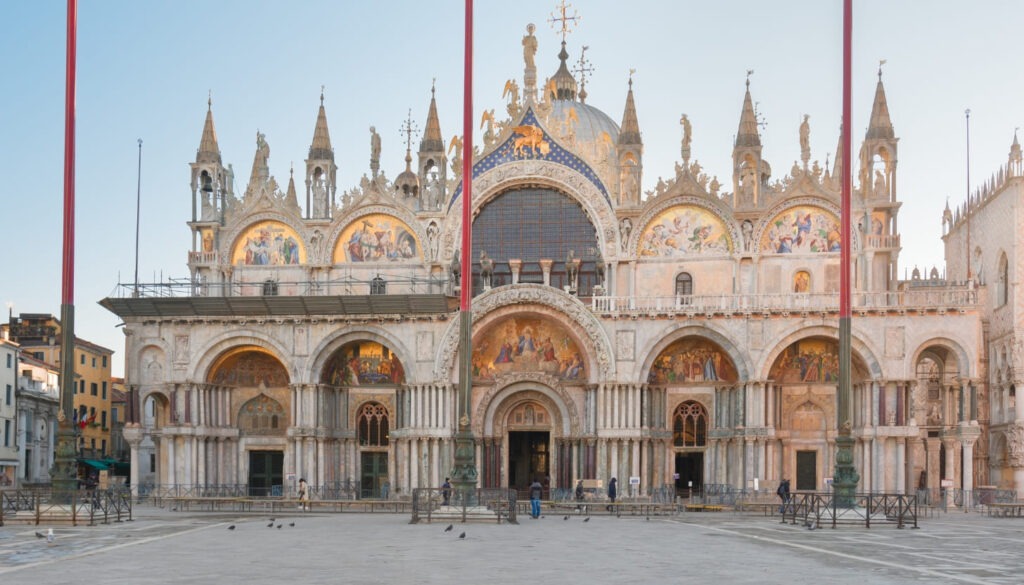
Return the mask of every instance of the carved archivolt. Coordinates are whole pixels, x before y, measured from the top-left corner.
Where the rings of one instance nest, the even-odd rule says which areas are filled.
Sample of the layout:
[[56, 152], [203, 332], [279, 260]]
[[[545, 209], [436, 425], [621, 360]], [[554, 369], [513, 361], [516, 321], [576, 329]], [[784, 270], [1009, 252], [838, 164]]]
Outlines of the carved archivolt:
[[[474, 218], [487, 202], [517, 184], [543, 185], [554, 189], [580, 202], [587, 215], [594, 224], [603, 255], [607, 259], [618, 256], [619, 245], [617, 240], [618, 232], [617, 220], [605, 195], [585, 176], [563, 165], [543, 160], [524, 160], [503, 164], [487, 171], [473, 179], [473, 212]], [[454, 212], [449, 214], [444, 228], [442, 256], [451, 259], [456, 242], [460, 241], [462, 217], [460, 213]]]
[[[472, 319], [475, 324], [489, 313], [501, 307], [530, 304], [550, 307], [566, 317], [565, 324], [578, 334], [586, 346], [588, 370], [599, 373], [602, 379], [613, 379], [611, 341], [590, 310], [577, 298], [551, 287], [541, 285], [521, 284], [513, 287], [499, 287], [474, 298]], [[447, 381], [451, 379], [452, 368], [456, 362], [459, 337], [459, 319], [453, 319], [445, 332], [441, 342], [434, 370], [437, 381]]]
[[[502, 430], [496, 427], [504, 424], [508, 409], [524, 400], [533, 400], [548, 407], [558, 429], [558, 435], [567, 432], [571, 436], [578, 436], [580, 427], [579, 415], [576, 410], [574, 402], [567, 389], [561, 385], [560, 380], [542, 372], [515, 372], [499, 377], [494, 385], [482, 396], [473, 413], [472, 423], [475, 433], [481, 436], [504, 434]], [[508, 400], [514, 396], [516, 400]]]

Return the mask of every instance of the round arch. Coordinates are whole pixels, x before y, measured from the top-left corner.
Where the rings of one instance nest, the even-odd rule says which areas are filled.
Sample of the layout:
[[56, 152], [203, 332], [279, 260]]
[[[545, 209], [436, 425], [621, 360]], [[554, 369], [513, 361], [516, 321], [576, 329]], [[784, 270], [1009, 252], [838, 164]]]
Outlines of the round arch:
[[693, 325], [681, 327], [677, 324], [670, 324], [659, 334], [652, 336], [652, 341], [638, 351], [639, 355], [645, 356], [636, 362], [641, 365], [639, 371], [634, 371], [631, 379], [636, 382], [646, 383], [648, 375], [654, 365], [656, 359], [672, 344], [687, 337], [697, 337], [705, 339], [719, 346], [726, 354], [733, 364], [740, 380], [750, 379], [753, 371], [745, 353], [739, 350], [738, 345], [731, 340], [725, 333], [717, 330], [709, 323], [702, 326]]
[[536, 402], [545, 407], [552, 417], [551, 433], [557, 437], [569, 437], [577, 435], [579, 430], [579, 417], [571, 398], [560, 386], [557, 379], [541, 374], [519, 375], [502, 379], [482, 396], [474, 412], [473, 422], [474, 432], [483, 437], [493, 437], [504, 433], [507, 416], [511, 410], [520, 404], [530, 401]]
[[909, 371], [913, 372], [915, 367], [918, 362], [936, 347], [939, 347], [948, 351], [956, 358], [960, 376], [966, 378], [971, 376], [971, 363], [969, 359], [963, 343], [949, 337], [932, 337], [918, 344], [916, 349], [910, 356], [910, 360], [908, 364]]
[[210, 340], [197, 352], [200, 357], [194, 363], [188, 379], [195, 380], [206, 380], [213, 366], [223, 354], [230, 350], [247, 346], [253, 346], [269, 353], [282, 364], [291, 384], [307, 382], [300, 374], [304, 371], [302, 359], [292, 357], [294, 361], [285, 360], [282, 356], [289, 356], [289, 352], [279, 340], [256, 330], [244, 329], [224, 333]]
[[[837, 327], [825, 326], [806, 327], [801, 325], [796, 325], [767, 351], [763, 354], [765, 358], [756, 365], [755, 371], [760, 372], [760, 378], [765, 380], [769, 377], [771, 369], [783, 351], [795, 342], [804, 339], [812, 337], [822, 337], [838, 339], [839, 332]], [[851, 335], [851, 348], [861, 359], [867, 368], [869, 377], [880, 379], [883, 375], [880, 364], [876, 356], [880, 354], [870, 344], [857, 336]]]
[[308, 370], [310, 377], [309, 382], [314, 383], [321, 381], [324, 367], [334, 354], [348, 343], [359, 341], [370, 341], [378, 343], [388, 348], [392, 353], [396, 354], [405, 371], [406, 383], [411, 384], [416, 383], [411, 350], [396, 336], [392, 332], [376, 326], [364, 326], [356, 330], [338, 330], [324, 338], [311, 352], [312, 359], [309, 365]]
[[[605, 259], [618, 256], [618, 228], [617, 221], [608, 201], [600, 190], [582, 174], [561, 164], [544, 160], [522, 160], [502, 164], [482, 173], [473, 179], [474, 195], [472, 205], [472, 215], [475, 220], [483, 207], [493, 199], [509, 190], [528, 186], [551, 188], [579, 203], [596, 230], [598, 243]], [[450, 258], [460, 239], [462, 219], [461, 214], [450, 213], [444, 225], [443, 244], [443, 257]]]

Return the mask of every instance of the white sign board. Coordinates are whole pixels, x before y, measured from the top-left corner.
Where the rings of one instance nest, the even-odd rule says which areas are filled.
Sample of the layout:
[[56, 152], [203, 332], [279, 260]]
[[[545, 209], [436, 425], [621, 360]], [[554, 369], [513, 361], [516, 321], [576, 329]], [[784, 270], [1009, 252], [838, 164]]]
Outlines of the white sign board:
[[942, 479], [940, 483], [940, 487], [945, 488], [951, 488], [955, 485], [954, 484], [953, 480], [946, 479]]
[[632, 485], [636, 486], [640, 485], [640, 477], [638, 476], [631, 476], [629, 479], [629, 484]]

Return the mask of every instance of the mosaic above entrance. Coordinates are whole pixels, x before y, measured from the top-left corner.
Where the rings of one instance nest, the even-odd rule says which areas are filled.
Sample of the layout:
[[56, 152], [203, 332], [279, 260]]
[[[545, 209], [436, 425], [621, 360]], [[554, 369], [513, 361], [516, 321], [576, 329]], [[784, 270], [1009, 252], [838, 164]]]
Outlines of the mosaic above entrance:
[[738, 376], [734, 365], [728, 356], [715, 344], [705, 339], [696, 337], [688, 337], [675, 342], [661, 352], [654, 362], [648, 377], [648, 382], [652, 384], [675, 384], [720, 381], [737, 382]]
[[261, 351], [245, 350], [222, 357], [211, 370], [208, 380], [212, 384], [242, 387], [284, 387], [289, 385], [289, 377], [283, 365], [274, 357]]
[[379, 343], [370, 341], [359, 341], [346, 344], [337, 350], [328, 361], [323, 371], [321, 382], [334, 386], [357, 386], [387, 384], [399, 385], [405, 382], [404, 368], [396, 355], [387, 347]]
[[362, 217], [348, 225], [342, 232], [337, 242], [333, 255], [333, 264], [372, 262], [388, 262], [419, 261], [422, 254], [421, 246], [412, 229], [402, 221], [392, 216], [381, 214], [374, 214]]
[[818, 207], [810, 206], [800, 206], [790, 208], [779, 214], [768, 223], [761, 241], [761, 252], [782, 254], [793, 253], [810, 253], [839, 252], [841, 243], [840, 228], [839, 222], [835, 215]]
[[585, 366], [582, 353], [570, 335], [560, 324], [539, 318], [528, 318], [518, 317], [504, 319], [490, 327], [473, 340], [472, 368], [474, 381], [487, 381], [509, 372], [541, 372], [566, 380], [585, 380]]
[[[837, 341], [824, 338], [811, 338], [794, 342], [778, 357], [770, 371], [769, 378], [780, 383], [837, 383], [839, 375], [839, 354]], [[851, 358], [851, 376], [852, 380], [863, 379], [866, 375], [866, 368], [855, 353]]]
[[666, 257], [720, 253], [724, 254], [733, 252], [733, 245], [727, 229], [721, 219], [707, 210], [696, 206], [683, 205], [673, 207], [660, 213], [646, 227], [640, 238], [638, 251], [641, 256]]
[[306, 253], [301, 244], [301, 239], [293, 229], [283, 223], [274, 221], [265, 221], [252, 226], [240, 235], [236, 241], [232, 254], [232, 263], [236, 265], [259, 266], [296, 265], [305, 262]]

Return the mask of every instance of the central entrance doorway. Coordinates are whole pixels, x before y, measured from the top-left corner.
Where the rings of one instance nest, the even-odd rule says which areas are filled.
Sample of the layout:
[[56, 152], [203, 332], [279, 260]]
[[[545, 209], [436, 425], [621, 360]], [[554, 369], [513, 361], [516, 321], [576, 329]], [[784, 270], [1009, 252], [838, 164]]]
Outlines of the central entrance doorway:
[[508, 486], [521, 491], [527, 490], [534, 479], [538, 479], [547, 488], [547, 480], [549, 476], [550, 453], [549, 449], [550, 431], [509, 431], [508, 436], [509, 453]]
[[796, 490], [803, 490], [812, 491], [816, 489], [816, 483], [817, 471], [816, 469], [817, 451], [796, 451]]
[[284, 455], [282, 451], [249, 451], [249, 476], [248, 481], [250, 496], [283, 496], [283, 461]]
[[692, 493], [700, 490], [703, 482], [703, 453], [699, 452], [692, 452], [688, 453], [677, 453], [675, 459], [675, 488], [676, 494], [682, 497], [689, 497]]
[[388, 480], [387, 452], [361, 452], [361, 469], [360, 498], [387, 498], [383, 488]]

